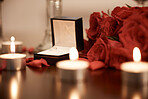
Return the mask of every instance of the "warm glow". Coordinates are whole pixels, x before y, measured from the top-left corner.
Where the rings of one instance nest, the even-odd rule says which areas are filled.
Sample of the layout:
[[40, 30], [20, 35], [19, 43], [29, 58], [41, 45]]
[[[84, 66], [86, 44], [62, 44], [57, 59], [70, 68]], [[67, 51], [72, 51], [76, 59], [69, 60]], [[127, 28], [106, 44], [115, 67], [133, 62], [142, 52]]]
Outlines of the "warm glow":
[[79, 95], [77, 91], [78, 90], [72, 90], [70, 94], [70, 99], [80, 99]]
[[136, 95], [135, 93], [132, 99], [141, 99], [140, 95], [136, 93]]
[[141, 56], [140, 49], [137, 47], [136, 46], [133, 50], [133, 59], [136, 63], [137, 62], [141, 61]]
[[69, 53], [70, 60], [77, 60], [79, 56], [78, 57], [78, 52], [76, 48], [72, 47], [70, 50], [70, 55]]
[[11, 40], [11, 44], [10, 47], [11, 53], [15, 53], [15, 39], [13, 35], [10, 40]]
[[10, 88], [11, 92], [11, 98], [13, 99], [17, 99], [18, 91], [18, 85], [16, 79], [12, 79], [11, 84], [11, 90]]

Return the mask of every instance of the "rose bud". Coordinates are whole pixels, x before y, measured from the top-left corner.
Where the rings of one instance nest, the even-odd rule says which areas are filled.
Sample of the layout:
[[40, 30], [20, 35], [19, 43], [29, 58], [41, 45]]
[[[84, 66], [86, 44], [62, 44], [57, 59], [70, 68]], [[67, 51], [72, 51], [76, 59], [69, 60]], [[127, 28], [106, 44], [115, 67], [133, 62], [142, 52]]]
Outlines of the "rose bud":
[[34, 48], [32, 47], [28, 49], [28, 53], [31, 54], [35, 53], [34, 52]]
[[22, 47], [22, 51], [24, 54], [27, 50], [27, 47], [25, 46]]

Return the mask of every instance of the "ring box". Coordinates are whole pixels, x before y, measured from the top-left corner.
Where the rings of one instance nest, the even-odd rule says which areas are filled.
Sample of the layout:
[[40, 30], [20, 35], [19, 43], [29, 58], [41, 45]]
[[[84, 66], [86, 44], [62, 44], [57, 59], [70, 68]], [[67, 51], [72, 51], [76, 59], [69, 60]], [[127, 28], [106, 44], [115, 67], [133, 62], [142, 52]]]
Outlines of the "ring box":
[[82, 18], [78, 18], [74, 17], [74, 18], [65, 17], [62, 17], [58, 18], [51, 18], [51, 23], [52, 37], [52, 41], [53, 47], [44, 51], [42, 51], [38, 53], [34, 54], [34, 59], [40, 59], [42, 58], [46, 60], [48, 64], [53, 65], [55, 65], [57, 61], [68, 59], [69, 57], [69, 52], [71, 47], [73, 47], [77, 48], [78, 51], [80, 51], [84, 49], [83, 34], [83, 27]]

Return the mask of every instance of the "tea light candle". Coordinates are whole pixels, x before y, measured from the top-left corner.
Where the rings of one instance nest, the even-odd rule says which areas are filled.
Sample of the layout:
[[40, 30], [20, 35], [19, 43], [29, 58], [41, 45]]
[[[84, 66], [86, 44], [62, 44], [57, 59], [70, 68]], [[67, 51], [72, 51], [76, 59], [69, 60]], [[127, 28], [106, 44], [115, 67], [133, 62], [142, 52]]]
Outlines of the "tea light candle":
[[133, 51], [133, 60], [135, 61], [131, 62], [126, 62], [122, 64], [121, 63], [121, 68], [122, 72], [123, 80], [125, 83], [138, 84], [142, 85], [144, 84], [148, 84], [148, 76], [147, 78], [148, 72], [148, 62], [141, 62], [141, 54], [139, 48], [135, 47]]
[[[2, 42], [2, 51], [3, 55], [5, 53], [11, 53], [10, 49], [11, 41], [4, 41], [6, 42]], [[15, 52], [17, 53], [21, 53], [22, 51], [22, 46], [23, 42], [19, 41], [14, 41], [15, 47]]]
[[26, 65], [25, 59], [26, 57], [26, 55], [24, 54], [15, 53], [15, 41], [14, 43], [15, 39], [12, 35], [11, 40], [10, 49], [12, 53], [4, 54], [0, 55], [0, 58], [1, 66], [5, 67], [6, 70], [18, 70], [25, 69]]
[[78, 60], [78, 50], [77, 52], [76, 48], [71, 48], [69, 56], [70, 58], [70, 60], [66, 60], [58, 62], [57, 65], [59, 76], [59, 77], [61, 80], [74, 81], [82, 81], [86, 79], [86, 72], [89, 65], [90, 64], [86, 61]]

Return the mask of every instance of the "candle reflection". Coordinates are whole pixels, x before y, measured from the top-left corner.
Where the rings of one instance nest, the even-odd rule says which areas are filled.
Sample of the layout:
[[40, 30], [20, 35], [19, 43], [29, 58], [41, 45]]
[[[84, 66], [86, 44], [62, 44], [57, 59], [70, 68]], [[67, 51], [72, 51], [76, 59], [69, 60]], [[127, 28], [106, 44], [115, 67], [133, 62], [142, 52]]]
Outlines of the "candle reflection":
[[[3, 93], [5, 93], [3, 97], [7, 97], [6, 98], [7, 99], [19, 99], [20, 92], [22, 85], [23, 81], [24, 83], [26, 79], [26, 71], [24, 70], [22, 71], [3, 71], [1, 77], [2, 75], [2, 84], [4, 89], [5, 87], [5, 90], [3, 90]], [[4, 98], [2, 98], [4, 99], [6, 99]]]
[[17, 80], [13, 78], [11, 81], [10, 87], [11, 85], [10, 89], [11, 93], [10, 91], [11, 95], [11, 98], [13, 99], [17, 99], [18, 93], [18, 85]]
[[68, 99], [80, 99], [79, 95], [77, 91], [78, 90], [75, 90], [73, 89], [70, 94], [70, 98]]
[[56, 86], [57, 96], [56, 94], [57, 97], [55, 98], [60, 99], [85, 99], [86, 97], [86, 83], [84, 82], [75, 82], [69, 83], [71, 82], [65, 82], [58, 79], [56, 79]]
[[148, 86], [147, 85], [143, 86], [139, 86], [134, 84], [132, 85], [128, 85], [125, 83], [123, 83], [122, 88], [122, 98], [125, 99], [148, 99], [148, 93], [147, 95], [148, 91]]
[[134, 95], [132, 99], [141, 99], [140, 95], [137, 93], [135, 94]]

